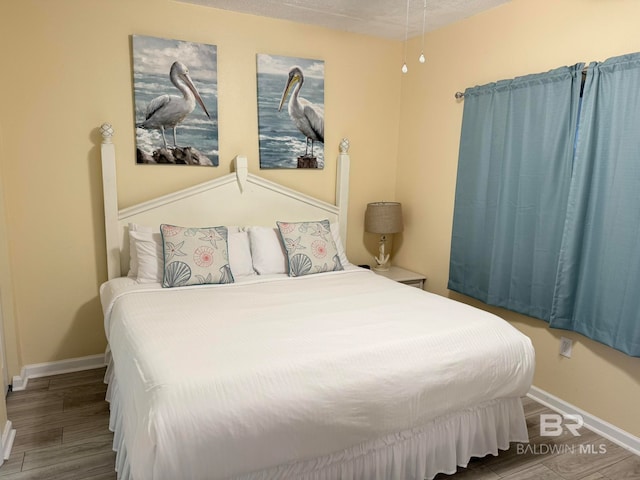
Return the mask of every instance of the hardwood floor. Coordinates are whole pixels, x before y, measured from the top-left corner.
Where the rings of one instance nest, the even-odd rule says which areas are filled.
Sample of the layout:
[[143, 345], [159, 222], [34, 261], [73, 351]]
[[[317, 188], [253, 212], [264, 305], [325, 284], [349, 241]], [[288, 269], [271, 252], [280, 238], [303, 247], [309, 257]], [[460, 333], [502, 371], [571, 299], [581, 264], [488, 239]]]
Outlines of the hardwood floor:
[[103, 381], [105, 368], [28, 380], [27, 390], [9, 393], [7, 397], [7, 414], [17, 432], [10, 458], [0, 468], [0, 479], [5, 480], [68, 480], [115, 480], [115, 454], [112, 450], [113, 435], [108, 429], [109, 407], [105, 399], [106, 386]]
[[[113, 434], [108, 430], [109, 410], [104, 398], [107, 386], [103, 383], [104, 368], [29, 380], [26, 391], [10, 392], [7, 398], [8, 416], [17, 432], [11, 456], [0, 469], [0, 480], [115, 480], [115, 454], [112, 450]], [[539, 436], [540, 414], [554, 412], [529, 399], [524, 399], [531, 444], [513, 444], [511, 449], [495, 457], [490, 455], [481, 459], [473, 459], [467, 468], [459, 468], [455, 475], [437, 475], [436, 480], [464, 480], [469, 479], [490, 480], [640, 480], [640, 458], [586, 429], [580, 429], [581, 436], [575, 437], [568, 432], [558, 437], [543, 437]]]

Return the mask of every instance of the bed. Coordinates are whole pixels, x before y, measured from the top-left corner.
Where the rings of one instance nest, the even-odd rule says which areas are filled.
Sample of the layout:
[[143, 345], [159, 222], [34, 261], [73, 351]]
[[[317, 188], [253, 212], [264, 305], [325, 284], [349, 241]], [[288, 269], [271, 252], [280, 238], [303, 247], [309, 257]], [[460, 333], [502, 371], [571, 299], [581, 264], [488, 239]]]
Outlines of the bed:
[[[349, 174], [348, 142], [343, 141], [338, 155], [335, 204], [326, 203], [248, 173], [246, 159], [237, 156], [233, 174], [125, 209], [118, 209], [112, 128], [104, 124], [102, 152], [108, 275], [100, 290], [108, 342], [106, 377], [119, 480], [229, 479], [304, 479], [313, 480], [430, 479], [440, 472], [451, 473], [475, 456], [495, 455], [513, 442], [529, 441], [520, 397], [526, 394], [532, 382], [534, 355], [530, 340], [500, 318], [467, 305], [398, 283], [351, 264], [345, 254]], [[226, 253], [228, 262], [215, 283], [171, 284], [168, 255], [181, 253], [166, 246], [177, 230], [186, 242], [210, 233]], [[327, 261], [310, 267], [296, 263], [293, 253], [313, 249]], [[308, 232], [310, 242], [323, 238], [330, 247], [304, 246], [307, 237], [298, 232]], [[225, 205], [212, 213], [210, 205]]]

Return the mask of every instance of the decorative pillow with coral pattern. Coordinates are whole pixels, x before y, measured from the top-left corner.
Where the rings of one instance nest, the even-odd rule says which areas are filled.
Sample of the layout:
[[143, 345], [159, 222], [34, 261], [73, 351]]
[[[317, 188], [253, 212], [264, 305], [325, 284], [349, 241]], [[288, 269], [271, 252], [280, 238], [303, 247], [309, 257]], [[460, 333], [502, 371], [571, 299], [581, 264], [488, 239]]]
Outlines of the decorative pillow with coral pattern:
[[227, 233], [227, 228], [223, 226], [204, 228], [191, 228], [162, 224], [160, 228], [162, 236], [163, 256], [164, 256], [163, 287], [177, 287], [191, 285], [233, 283], [234, 279], [229, 265]]
[[295, 277], [317, 273], [342, 270], [344, 269], [339, 257], [338, 251], [334, 241], [328, 219], [319, 221], [291, 223], [283, 222], [276, 222], [287, 254], [289, 269], [289, 276]]

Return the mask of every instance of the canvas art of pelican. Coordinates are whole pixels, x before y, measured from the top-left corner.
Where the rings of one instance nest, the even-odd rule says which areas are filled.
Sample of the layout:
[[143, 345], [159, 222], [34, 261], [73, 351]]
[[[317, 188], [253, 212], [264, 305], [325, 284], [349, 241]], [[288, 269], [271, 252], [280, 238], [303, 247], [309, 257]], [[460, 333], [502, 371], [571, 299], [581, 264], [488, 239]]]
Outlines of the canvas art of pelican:
[[182, 94], [182, 96], [164, 94], [151, 100], [147, 106], [145, 120], [135, 126], [147, 129], [158, 129], [161, 131], [165, 149], [167, 148], [167, 143], [165, 135], [165, 128], [173, 128], [173, 146], [177, 148], [176, 132], [176, 128], [195, 108], [197, 102], [203, 110], [209, 119], [211, 119], [202, 99], [189, 74], [189, 71], [186, 65], [179, 61], [175, 61], [172, 65], [170, 71], [170, 79], [172, 83]]
[[[300, 67], [294, 66], [289, 71], [287, 83], [283, 92], [278, 111], [282, 110], [285, 100], [293, 88], [288, 106], [288, 111], [289, 115], [296, 127], [306, 138], [306, 144], [305, 157], [314, 157], [313, 148], [315, 142], [324, 142], [324, 121], [322, 109], [318, 106], [299, 96], [304, 80], [303, 72]], [[309, 155], [309, 145], [311, 152]]]

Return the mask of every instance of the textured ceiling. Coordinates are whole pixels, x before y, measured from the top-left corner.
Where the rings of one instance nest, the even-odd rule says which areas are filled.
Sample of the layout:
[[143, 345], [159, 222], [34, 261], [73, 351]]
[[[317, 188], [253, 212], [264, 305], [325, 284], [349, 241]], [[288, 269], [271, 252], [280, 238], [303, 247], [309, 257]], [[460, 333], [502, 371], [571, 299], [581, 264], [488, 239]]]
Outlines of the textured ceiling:
[[[261, 16], [283, 19], [335, 29], [386, 38], [402, 40], [405, 36], [407, 0], [175, 0], [184, 3], [189, 3]], [[426, 30], [430, 31], [506, 3], [511, 0], [426, 0]], [[409, 0], [409, 37], [420, 35], [422, 31], [424, 0]]]

